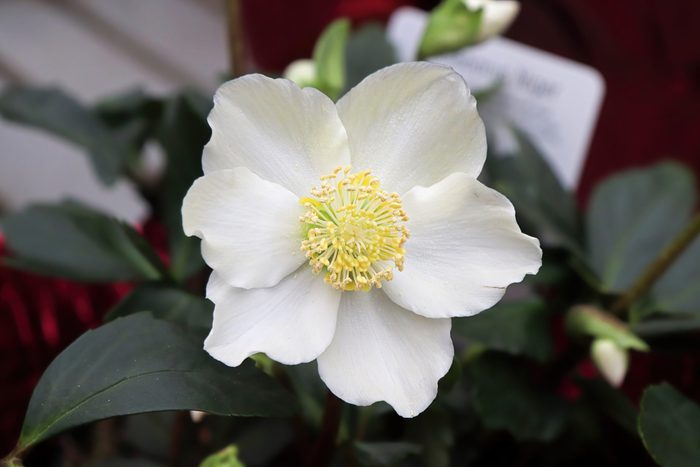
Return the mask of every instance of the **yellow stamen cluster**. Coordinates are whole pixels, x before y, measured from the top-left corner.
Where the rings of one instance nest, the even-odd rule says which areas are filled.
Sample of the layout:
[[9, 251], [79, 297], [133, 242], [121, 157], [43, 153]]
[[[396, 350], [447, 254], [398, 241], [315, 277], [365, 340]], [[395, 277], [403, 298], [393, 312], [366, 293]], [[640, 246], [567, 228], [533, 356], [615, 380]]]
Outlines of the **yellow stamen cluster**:
[[362, 290], [367, 291], [374, 287], [381, 288], [383, 280], [392, 280], [394, 265], [400, 272], [403, 268], [404, 245], [409, 235], [408, 229], [402, 224], [408, 220], [397, 193], [389, 194], [380, 189], [380, 181], [368, 171], [350, 174], [351, 167], [339, 167], [332, 174], [321, 177], [321, 186], [311, 189], [312, 196], [299, 200], [308, 211], [299, 218], [304, 226], [305, 238], [300, 249], [305, 252], [314, 273], [325, 271], [325, 281], [335, 288], [347, 291]]

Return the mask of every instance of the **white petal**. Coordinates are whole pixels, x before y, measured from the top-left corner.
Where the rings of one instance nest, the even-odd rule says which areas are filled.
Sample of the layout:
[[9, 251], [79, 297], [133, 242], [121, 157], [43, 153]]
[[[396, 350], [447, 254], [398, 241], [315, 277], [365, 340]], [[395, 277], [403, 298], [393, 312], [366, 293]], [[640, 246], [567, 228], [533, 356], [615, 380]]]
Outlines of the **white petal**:
[[477, 39], [477, 41], [482, 41], [501, 34], [510, 26], [517, 16], [520, 10], [520, 6], [519, 2], [512, 0], [498, 0], [485, 2], [483, 6], [484, 8], [481, 25]]
[[310, 88], [301, 89], [289, 80], [273, 79], [257, 74], [242, 77], [224, 84], [218, 89], [214, 98], [214, 108], [208, 118], [212, 131], [212, 138], [204, 148], [203, 163], [205, 173], [243, 166], [265, 179], [280, 184], [300, 197], [307, 196], [312, 187], [318, 185], [320, 176], [331, 172], [340, 165], [347, 165], [350, 160], [346, 133], [332, 101], [318, 90]]
[[475, 177], [480, 173], [486, 156], [486, 143], [484, 126], [476, 110], [476, 104], [462, 77], [446, 66], [423, 62], [398, 64], [383, 69], [369, 76], [344, 96], [338, 103], [338, 111], [348, 134], [354, 170], [371, 169], [386, 190], [402, 193], [416, 185], [430, 185], [457, 171], [465, 172]]
[[450, 335], [451, 323], [449, 319], [426, 319], [394, 305], [381, 291], [374, 290], [370, 292], [347, 292], [342, 297], [335, 336], [330, 346], [318, 359], [319, 374], [330, 390], [341, 399], [356, 405], [369, 405], [377, 401], [387, 401], [402, 417], [413, 417], [427, 408], [436, 396], [438, 380], [445, 375], [451, 365], [454, 351]]
[[216, 359], [230, 366], [237, 366], [246, 358], [256, 353], [263, 352], [272, 359], [285, 364], [297, 364], [310, 361], [316, 358], [326, 349], [333, 338], [341, 293], [328, 285], [319, 277], [313, 274], [309, 268], [305, 267], [287, 277], [274, 287], [248, 290], [231, 287], [213, 272], [207, 288], [207, 297], [215, 303], [213, 327], [204, 344], [205, 350]]
[[406, 244], [405, 266], [402, 272], [395, 271], [393, 280], [385, 283], [383, 289], [390, 298], [401, 306], [427, 317], [469, 316], [478, 313], [492, 306], [500, 300], [509, 284], [521, 281], [526, 274], [536, 274], [541, 264], [541, 251], [538, 240], [522, 233], [516, 223], [514, 209], [506, 197], [464, 174], [454, 174], [428, 188], [416, 187], [403, 197], [404, 206], [409, 218], [407, 225], [411, 234]]
[[232, 286], [246, 288], [273, 286], [296, 269], [306, 260], [300, 250], [302, 234], [299, 216], [304, 212], [296, 196], [281, 186], [262, 179], [247, 169], [241, 168], [211, 172], [196, 180], [184, 199], [182, 211], [184, 231], [189, 236], [194, 235], [202, 239], [202, 254], [207, 264], [224, 278]]

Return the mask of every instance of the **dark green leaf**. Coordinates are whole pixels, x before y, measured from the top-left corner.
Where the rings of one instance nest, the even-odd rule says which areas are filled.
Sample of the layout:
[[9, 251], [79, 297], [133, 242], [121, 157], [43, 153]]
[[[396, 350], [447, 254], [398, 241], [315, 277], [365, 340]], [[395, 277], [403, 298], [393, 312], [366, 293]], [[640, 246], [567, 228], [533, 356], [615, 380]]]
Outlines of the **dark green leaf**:
[[686, 317], [680, 316], [675, 318], [661, 319], [652, 319], [643, 321], [634, 325], [632, 328], [635, 333], [643, 338], [650, 338], [668, 335], [686, 333], [694, 333], [700, 331], [700, 317]]
[[157, 117], [162, 107], [162, 101], [147, 94], [142, 89], [134, 89], [122, 94], [117, 95], [106, 98], [98, 102], [93, 111], [104, 121], [110, 124], [119, 124], [126, 120], [132, 119], [137, 116], [142, 116], [151, 119]]
[[69, 428], [100, 419], [130, 414], [169, 410], [198, 410], [223, 415], [252, 416], [284, 416], [294, 412], [295, 404], [291, 396], [248, 362], [236, 368], [229, 368], [208, 356], [202, 348], [202, 343], [177, 325], [154, 319], [147, 314], [139, 314], [116, 320], [83, 335], [56, 358], [43, 375], [32, 396], [22, 429], [19, 446], [25, 448]]
[[3, 218], [1, 222], [8, 245], [13, 254], [8, 263], [13, 266], [42, 274], [90, 282], [108, 282], [137, 279], [158, 279], [162, 277], [163, 267], [157, 256], [143, 238], [127, 225], [82, 205], [70, 202], [57, 205], [36, 205]]
[[388, 41], [383, 25], [376, 23], [365, 24], [350, 36], [346, 49], [347, 82], [345, 88], [349, 90], [373, 72], [397, 62], [394, 46]]
[[182, 226], [181, 209], [184, 196], [196, 178], [202, 175], [202, 151], [211, 134], [206, 118], [211, 106], [211, 100], [192, 92], [184, 92], [166, 103], [158, 133], [158, 139], [167, 156], [167, 161], [161, 203], [169, 236], [171, 256], [171, 270], [174, 277], [179, 280], [185, 279], [203, 267], [198, 238], [185, 237]]
[[642, 398], [638, 422], [639, 433], [647, 449], [656, 462], [665, 467], [696, 467], [700, 459], [700, 406], [686, 397], [667, 383], [647, 387]]
[[8, 87], [0, 96], [0, 114], [9, 120], [41, 129], [84, 148], [88, 153], [98, 176], [106, 184], [115, 183], [131, 153], [131, 148], [115, 134], [95, 115], [71, 97], [56, 88]]
[[302, 414], [307, 424], [314, 427], [319, 427], [323, 413], [323, 407], [327, 392], [327, 388], [319, 376], [316, 362], [312, 362], [289, 366], [285, 366], [284, 370], [290, 381], [294, 391], [298, 396]]
[[256, 420], [247, 424], [245, 428], [236, 437], [236, 444], [239, 448], [240, 458], [246, 466], [266, 466], [271, 465], [273, 459], [277, 456], [295, 440], [295, 428], [297, 428], [284, 419], [268, 419]]
[[455, 442], [452, 422], [449, 411], [437, 404], [432, 404], [428, 409], [417, 417], [409, 420], [406, 425], [407, 431], [407, 439], [421, 447], [421, 465], [428, 467], [449, 467], [451, 463], [451, 452]]
[[213, 304], [202, 297], [196, 296], [177, 288], [161, 283], [145, 283], [136, 288], [109, 312], [105, 318], [106, 321], [111, 321], [117, 318], [145, 311], [149, 312], [156, 318], [176, 322], [191, 328], [208, 331], [211, 327], [212, 323]]
[[539, 361], [546, 361], [552, 354], [552, 345], [549, 324], [549, 314], [543, 302], [536, 299], [521, 302], [501, 303], [486, 311], [471, 317], [453, 319], [453, 332], [469, 341], [477, 342], [489, 349], [502, 351], [515, 355], [526, 355]]
[[487, 353], [472, 361], [469, 367], [472, 378], [472, 395], [474, 407], [486, 428], [509, 431], [516, 439], [523, 440], [553, 441], [562, 431], [566, 420], [566, 411], [562, 401], [531, 384], [527, 370], [513, 364], [501, 356]]
[[628, 398], [622, 393], [603, 380], [593, 380], [581, 378], [577, 382], [581, 386], [589, 400], [602, 412], [628, 431], [636, 434], [637, 430], [636, 426], [637, 410]]
[[513, 131], [518, 141], [519, 151], [515, 154], [506, 156], [496, 155], [487, 159], [489, 173], [493, 179], [494, 188], [506, 195], [513, 203], [517, 213], [536, 229], [538, 235], [547, 234], [577, 254], [581, 251], [581, 237], [578, 208], [572, 193], [563, 188], [558, 178], [540, 152], [523, 132]]
[[[627, 289], [659, 253], [685, 226], [696, 203], [695, 183], [692, 174], [683, 166], [673, 163], [664, 163], [645, 170], [632, 170], [610, 178], [599, 185], [593, 194], [587, 214], [586, 227], [589, 264], [598, 275], [604, 291], [617, 292]], [[683, 279], [682, 284], [688, 283]]]
[[682, 254], [652, 288], [652, 297], [656, 309], [667, 312], [691, 314], [700, 317], [700, 238], [697, 238]]
[[93, 111], [112, 131], [119, 139], [132, 148], [132, 159], [128, 161], [137, 172], [139, 167], [141, 152], [145, 144], [152, 135], [159, 119], [163, 104], [161, 100], [148, 95], [139, 89], [135, 89], [122, 94], [110, 97], [99, 102], [95, 107]]
[[356, 442], [354, 445], [360, 465], [368, 467], [390, 467], [410, 456], [421, 453], [421, 447], [415, 444], [404, 442]]

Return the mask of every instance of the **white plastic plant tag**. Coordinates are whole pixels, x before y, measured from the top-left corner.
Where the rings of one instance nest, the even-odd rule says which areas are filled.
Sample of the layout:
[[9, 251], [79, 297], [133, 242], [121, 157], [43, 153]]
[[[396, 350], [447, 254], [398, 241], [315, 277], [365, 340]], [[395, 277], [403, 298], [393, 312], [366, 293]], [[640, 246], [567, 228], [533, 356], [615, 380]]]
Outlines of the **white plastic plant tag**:
[[[550, 163], [564, 186], [573, 190], [577, 186], [604, 94], [604, 80], [595, 69], [505, 38], [494, 38], [474, 47], [432, 58], [434, 62], [449, 65], [463, 76], [475, 95], [493, 88], [488, 98], [479, 103], [479, 111], [485, 121], [494, 153], [501, 155], [517, 154], [517, 141], [510, 130], [515, 127], [528, 135]], [[403, 61], [413, 60], [427, 20], [425, 11], [406, 7], [396, 11], [389, 22], [388, 35], [395, 47], [399, 59]]]

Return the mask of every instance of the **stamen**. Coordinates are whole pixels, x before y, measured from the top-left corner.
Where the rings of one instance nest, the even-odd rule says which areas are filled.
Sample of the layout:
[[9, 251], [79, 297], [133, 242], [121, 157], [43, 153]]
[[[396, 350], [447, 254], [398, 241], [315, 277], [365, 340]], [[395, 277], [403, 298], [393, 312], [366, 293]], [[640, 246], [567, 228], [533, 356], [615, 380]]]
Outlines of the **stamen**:
[[306, 254], [313, 272], [318, 273], [325, 271], [325, 281], [336, 289], [348, 291], [360, 290], [367, 291], [374, 287], [381, 288], [382, 282], [391, 280], [393, 276], [393, 266], [403, 271], [404, 245], [409, 236], [409, 231], [403, 224], [409, 219], [402, 208], [401, 199], [397, 193], [387, 193], [380, 189], [380, 181], [368, 170], [352, 174], [350, 166], [336, 168], [331, 174], [322, 176], [320, 186], [312, 188], [311, 197], [301, 198], [300, 203], [308, 210], [300, 217], [306, 237], [302, 242], [301, 248]]

